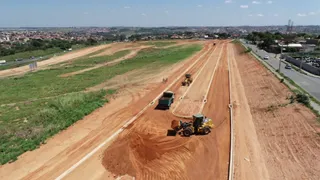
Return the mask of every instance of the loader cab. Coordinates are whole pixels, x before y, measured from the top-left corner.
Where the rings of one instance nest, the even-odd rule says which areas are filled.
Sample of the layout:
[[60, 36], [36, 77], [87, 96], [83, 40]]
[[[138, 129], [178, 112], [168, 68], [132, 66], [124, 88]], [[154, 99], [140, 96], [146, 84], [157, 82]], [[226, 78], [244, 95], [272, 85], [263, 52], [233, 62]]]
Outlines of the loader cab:
[[195, 128], [196, 129], [202, 125], [204, 117], [202, 114], [195, 114], [197, 115], [193, 115], [193, 125]]
[[187, 78], [191, 78], [191, 74], [185, 74], [186, 79]]

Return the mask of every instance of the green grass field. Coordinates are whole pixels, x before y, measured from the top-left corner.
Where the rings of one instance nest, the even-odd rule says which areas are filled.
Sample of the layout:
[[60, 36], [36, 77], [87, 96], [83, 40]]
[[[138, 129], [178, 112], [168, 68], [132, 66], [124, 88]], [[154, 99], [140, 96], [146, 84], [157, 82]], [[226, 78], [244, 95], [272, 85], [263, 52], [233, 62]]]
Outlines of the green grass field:
[[[0, 79], [0, 107], [0, 164], [6, 163], [15, 159], [24, 152], [35, 149], [48, 138], [71, 125], [107, 102], [105, 95], [114, 93], [115, 90], [102, 91], [86, 93], [82, 92], [87, 88], [97, 85], [114, 77], [136, 69], [146, 68], [151, 69], [170, 65], [180, 61], [192, 55], [201, 49], [201, 45], [190, 45], [164, 49], [154, 49], [152, 48], [143, 50], [135, 57], [121, 62], [113, 66], [103, 67], [66, 78], [59, 77], [59, 75], [80, 70], [87, 67], [75, 63], [64, 67], [60, 67], [29, 73], [21, 77], [9, 78]], [[128, 53], [127, 51], [121, 51], [104, 59], [103, 62], [108, 59], [121, 57]], [[92, 63], [93, 58], [83, 59], [79, 58], [79, 63]]]
[[[94, 64], [98, 64], [108, 62], [122, 57], [130, 53], [130, 50], [122, 50], [124, 51], [120, 51], [113, 54], [112, 55], [104, 56], [90, 57], [91, 55], [84, 58], [81, 58], [73, 62], [73, 64], [78, 65]], [[96, 53], [93, 55], [97, 54], [99, 54], [100, 53]]]
[[144, 45], [152, 45], [158, 47], [162, 47], [172, 45], [177, 43], [178, 42], [170, 41], [152, 41], [144, 43]]

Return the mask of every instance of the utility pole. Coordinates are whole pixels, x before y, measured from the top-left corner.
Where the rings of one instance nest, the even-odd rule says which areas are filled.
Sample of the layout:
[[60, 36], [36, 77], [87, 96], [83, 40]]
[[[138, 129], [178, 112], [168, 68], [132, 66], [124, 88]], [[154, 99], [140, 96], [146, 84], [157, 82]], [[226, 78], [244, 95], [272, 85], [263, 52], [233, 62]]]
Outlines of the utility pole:
[[300, 62], [299, 72], [301, 72], [302, 64], [303, 63], [303, 59], [301, 59]]
[[281, 52], [280, 54], [279, 63], [279, 69], [278, 70], [280, 74], [281, 71], [281, 61], [283, 50], [282, 44], [281, 46], [279, 43]]

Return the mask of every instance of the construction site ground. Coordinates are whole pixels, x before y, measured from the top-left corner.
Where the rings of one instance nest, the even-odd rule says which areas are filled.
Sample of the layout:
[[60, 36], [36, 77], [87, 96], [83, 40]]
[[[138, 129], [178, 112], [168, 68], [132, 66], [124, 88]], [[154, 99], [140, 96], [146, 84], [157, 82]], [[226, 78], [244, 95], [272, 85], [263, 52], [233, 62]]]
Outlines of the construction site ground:
[[[156, 72], [149, 72], [147, 68], [116, 76], [111, 80], [87, 89], [89, 91], [114, 87], [120, 88], [119, 92], [109, 102], [69, 128], [54, 136], [38, 149], [25, 153], [19, 157], [17, 161], [0, 166], [0, 179], [138, 179], [228, 179], [229, 173], [231, 141], [230, 100], [233, 107], [233, 115], [234, 145], [232, 154], [234, 158], [234, 179], [319, 179], [320, 139], [318, 126], [315, 115], [307, 108], [299, 104], [289, 104], [287, 98], [291, 93], [286, 87], [257, 61], [248, 54], [243, 53], [243, 49], [238, 45], [225, 40], [195, 42], [204, 44], [203, 49], [193, 56], [168, 68], [161, 68]], [[196, 113], [202, 113], [213, 120], [215, 126], [210, 134], [205, 136], [199, 135], [186, 138], [179, 135], [175, 136], [167, 136], [172, 120], [186, 119]], [[176, 98], [170, 110], [156, 110], [157, 100], [165, 89], [175, 92]], [[104, 55], [128, 48], [139, 50], [143, 46], [133, 45], [125, 45], [115, 50], [111, 47], [100, 53]], [[194, 80], [190, 86], [180, 86], [186, 73], [192, 74]], [[162, 78], [168, 78], [167, 82], [162, 82]], [[181, 41], [176, 44], [190, 43]]]

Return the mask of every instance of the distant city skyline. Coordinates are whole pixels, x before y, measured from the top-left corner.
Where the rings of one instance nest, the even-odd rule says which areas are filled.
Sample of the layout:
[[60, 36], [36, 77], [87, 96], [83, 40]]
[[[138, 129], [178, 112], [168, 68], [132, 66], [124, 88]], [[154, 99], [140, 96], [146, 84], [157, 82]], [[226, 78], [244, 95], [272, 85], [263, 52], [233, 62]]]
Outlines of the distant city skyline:
[[245, 25], [254, 26], [281, 25], [286, 25], [289, 19], [293, 20], [296, 25], [320, 25], [320, 0], [314, 0], [303, 1], [299, 0], [258, 0], [254, 1], [246, 0], [199, 0], [195, 1], [177, 0], [164, 0], [156, 2], [151, 2], [147, 0], [134, 0], [136, 1], [122, 0], [113, 1], [105, 0], [96, 0], [92, 1], [82, 0], [71, 0], [65, 1], [59, 0], [51, 1], [30, 0], [23, 2], [20, 0], [4, 0], [1, 2], [0, 21], [0, 27], [74, 27], [96, 26], [101, 27], [122, 26], [149, 27], [172, 26], [241, 26]]

